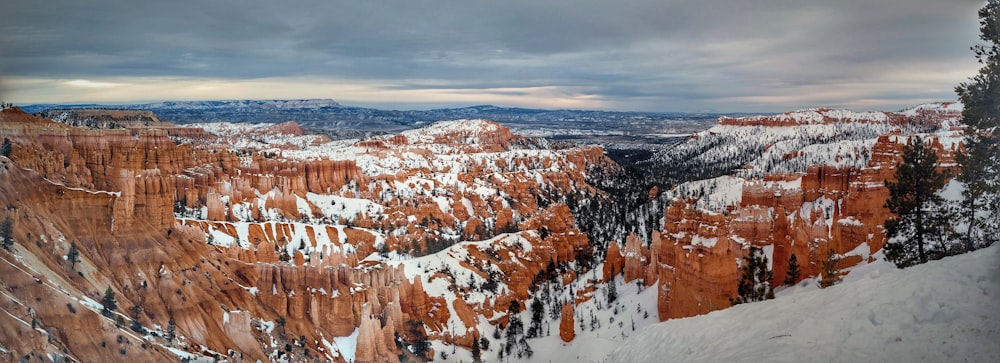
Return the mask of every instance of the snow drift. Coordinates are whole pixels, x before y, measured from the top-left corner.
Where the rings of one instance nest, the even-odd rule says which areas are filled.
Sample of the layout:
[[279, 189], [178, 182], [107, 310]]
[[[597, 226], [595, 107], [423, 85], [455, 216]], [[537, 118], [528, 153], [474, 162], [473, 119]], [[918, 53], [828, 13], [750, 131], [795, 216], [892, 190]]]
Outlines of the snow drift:
[[648, 362], [668, 360], [674, 362], [946, 362], [1000, 362], [1000, 256], [1000, 245], [981, 250], [901, 270], [884, 261], [856, 268], [847, 277], [844, 283], [820, 291], [811, 279], [782, 292], [776, 300], [742, 305], [696, 317], [673, 320], [650, 326], [627, 341], [604, 360], [610, 362]]

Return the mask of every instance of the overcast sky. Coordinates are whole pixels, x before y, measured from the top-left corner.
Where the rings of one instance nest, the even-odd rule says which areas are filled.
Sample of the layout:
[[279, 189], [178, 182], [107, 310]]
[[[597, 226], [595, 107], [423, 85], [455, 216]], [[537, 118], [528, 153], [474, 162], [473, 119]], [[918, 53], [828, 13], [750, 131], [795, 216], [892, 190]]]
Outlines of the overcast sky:
[[977, 12], [984, 0], [649, 0], [637, 1], [547, 0], [459, 1], [416, 0], [220, 1], [5, 1], [0, 8], [0, 99], [14, 103], [119, 102], [185, 100], [331, 98], [348, 105], [411, 109], [490, 104], [506, 106], [654, 111], [732, 111], [773, 112], [812, 107], [895, 110], [924, 102], [956, 99], [953, 88], [979, 69], [969, 47], [978, 40]]

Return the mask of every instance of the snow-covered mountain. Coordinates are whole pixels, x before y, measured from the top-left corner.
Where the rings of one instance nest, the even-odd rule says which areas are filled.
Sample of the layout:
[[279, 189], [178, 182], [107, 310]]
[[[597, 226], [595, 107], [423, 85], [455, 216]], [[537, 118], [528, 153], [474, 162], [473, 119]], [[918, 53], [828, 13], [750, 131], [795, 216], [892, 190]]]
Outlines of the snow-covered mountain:
[[962, 107], [954, 101], [922, 105], [898, 112], [856, 112], [847, 110], [819, 109], [802, 110], [767, 116], [721, 117], [717, 125], [691, 136], [688, 140], [673, 147], [663, 149], [646, 162], [652, 168], [666, 168], [665, 181], [674, 183], [678, 181], [704, 179], [725, 175], [734, 175], [746, 178], [759, 178], [768, 173], [802, 173], [810, 165], [865, 166], [870, 156], [872, 147], [879, 136], [891, 133], [902, 134], [948, 129], [958, 126]]

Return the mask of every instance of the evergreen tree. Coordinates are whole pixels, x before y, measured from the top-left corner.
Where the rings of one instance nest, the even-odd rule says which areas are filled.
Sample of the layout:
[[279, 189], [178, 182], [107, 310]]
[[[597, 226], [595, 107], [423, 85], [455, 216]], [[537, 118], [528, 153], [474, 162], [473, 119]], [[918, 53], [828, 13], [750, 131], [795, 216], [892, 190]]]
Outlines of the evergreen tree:
[[795, 254], [791, 254], [788, 260], [788, 268], [784, 282], [785, 285], [790, 285], [794, 284], [798, 281], [800, 274], [799, 266], [797, 262], [797, 258]]
[[173, 341], [176, 337], [176, 323], [172, 314], [169, 319], [167, 328], [165, 333], [165, 337], [168, 346], [172, 346]]
[[518, 315], [521, 310], [520, 304], [516, 300], [512, 300], [508, 309], [508, 315], [509, 319], [506, 331], [506, 344], [504, 347], [509, 358], [512, 351], [519, 357], [522, 357], [530, 348], [523, 336], [524, 332], [523, 323]]
[[821, 278], [818, 285], [822, 288], [830, 287], [840, 282], [841, 278], [839, 275], [840, 272], [836, 265], [839, 263], [840, 259], [832, 248], [830, 248], [827, 253], [827, 257], [822, 264], [822, 269], [823, 269]]
[[986, 5], [979, 11], [981, 38], [987, 44], [978, 44], [972, 47], [975, 57], [983, 66], [973, 78], [955, 88], [964, 105], [963, 114], [963, 122], [976, 130], [988, 131], [995, 131], [1000, 124], [1000, 0], [988, 0]]
[[473, 363], [482, 363], [481, 352], [480, 341], [478, 338], [474, 338], [473, 341], [471, 350], [472, 358]]
[[[887, 259], [901, 267], [906, 267], [919, 263], [926, 263], [929, 257], [939, 258], [944, 256], [944, 240], [948, 236], [940, 232], [950, 226], [943, 198], [936, 193], [944, 186], [946, 175], [938, 170], [937, 154], [918, 136], [913, 136], [903, 150], [903, 160], [897, 167], [895, 174], [895, 182], [885, 182], [890, 194], [886, 207], [896, 215], [885, 222], [886, 234], [890, 239], [885, 248]], [[934, 240], [938, 240], [943, 243], [933, 250], [929, 251]]]
[[544, 314], [545, 309], [543, 304], [540, 298], [535, 298], [530, 306], [531, 312], [531, 319], [529, 328], [527, 334], [528, 338], [540, 337], [542, 332], [541, 328], [541, 324]]
[[606, 294], [607, 302], [609, 306], [617, 299], [617, 289], [614, 275], [609, 281], [608, 280]]
[[138, 305], [134, 305], [131, 309], [132, 314], [131, 317], [132, 322], [130, 328], [134, 331], [141, 334], [145, 334], [147, 333], [145, 329], [139, 320], [142, 310], [142, 308]]
[[760, 301], [774, 298], [773, 289], [771, 285], [772, 272], [767, 269], [768, 260], [759, 247], [755, 246], [751, 246], [747, 255], [743, 257], [742, 266], [742, 275], [738, 287], [738, 297], [729, 300], [733, 305], [750, 302]]
[[996, 219], [996, 213], [982, 213], [986, 211], [1000, 209], [1000, 198], [998, 194], [1000, 190], [1000, 178], [996, 177], [999, 169], [997, 165], [1000, 160], [996, 160], [996, 145], [998, 141], [996, 137], [974, 133], [968, 133], [965, 140], [965, 152], [956, 154], [955, 160], [961, 167], [961, 173], [955, 178], [964, 185], [961, 217], [969, 225], [963, 238], [966, 251], [971, 251], [975, 249], [977, 244], [988, 245], [997, 239], [997, 223], [990, 223], [989, 218]]
[[431, 346], [425, 331], [421, 322], [413, 320], [407, 321], [407, 325], [412, 341], [413, 353], [422, 359], [426, 359], [426, 355]]
[[71, 270], [75, 270], [75, 264], [80, 262], [79, 253], [77, 246], [73, 242], [69, 249], [66, 257], [68, 261], [71, 265]]
[[102, 311], [102, 315], [106, 317], [111, 317], [113, 313], [117, 308], [117, 304], [115, 294], [109, 286], [105, 292], [102, 302], [103, 307]]
[[8, 251], [10, 251], [14, 241], [13, 236], [13, 222], [9, 215], [0, 223], [0, 247]]
[[6, 136], [3, 141], [0, 145], [0, 155], [1, 155], [5, 157], [10, 157], [10, 156], [12, 152], [12, 146], [11, 141]]
[[962, 122], [966, 124], [966, 152], [956, 156], [956, 161], [961, 167], [961, 172], [957, 177], [959, 181], [965, 184], [962, 218], [966, 220], [969, 226], [964, 237], [965, 249], [969, 251], [975, 249], [977, 241], [982, 245], [989, 245], [998, 238], [1000, 219], [997, 213], [987, 213], [976, 216], [977, 212], [1000, 209], [1000, 140], [998, 133], [1000, 125], [1000, 0], [991, 0], [979, 11], [981, 38], [986, 44], [978, 44], [972, 47], [978, 61], [983, 65], [978, 74], [955, 89], [964, 105]]

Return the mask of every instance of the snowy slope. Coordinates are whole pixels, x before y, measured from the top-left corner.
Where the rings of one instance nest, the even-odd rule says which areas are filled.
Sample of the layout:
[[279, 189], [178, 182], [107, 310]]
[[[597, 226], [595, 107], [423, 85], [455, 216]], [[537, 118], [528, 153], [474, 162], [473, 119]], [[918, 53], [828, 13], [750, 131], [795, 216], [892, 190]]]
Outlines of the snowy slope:
[[652, 159], [654, 164], [679, 168], [699, 168], [711, 166], [723, 173], [749, 179], [771, 173], [802, 173], [811, 165], [828, 165], [863, 167], [869, 160], [871, 149], [879, 136], [894, 132], [905, 134], [938, 130], [949, 130], [961, 116], [962, 104], [946, 102], [922, 105], [896, 113], [819, 109], [795, 111], [777, 115], [734, 118], [720, 117], [720, 123], [709, 129], [695, 134], [683, 143], [660, 151]]
[[814, 281], [783, 291], [776, 300], [742, 305], [701, 316], [669, 321], [651, 326], [630, 339], [604, 359], [608, 362], [651, 362], [655, 361], [728, 362], [1000, 362], [1000, 246], [992, 247], [899, 271], [884, 261], [853, 270], [844, 283], [822, 290], [813, 287]]
[[[657, 291], [655, 287], [641, 287], [635, 282], [625, 284], [621, 275], [615, 277], [618, 299], [608, 304], [605, 284], [594, 285], [603, 266], [599, 265], [595, 268], [564, 285], [545, 283], [528, 300], [522, 302], [526, 307], [537, 298], [544, 302], [545, 316], [541, 321], [542, 335], [526, 340], [535, 354], [528, 357], [504, 357], [505, 361], [518, 362], [556, 362], [570, 360], [595, 361], [645, 327], [658, 323], [656, 307]], [[473, 305], [494, 298], [497, 294], [481, 290], [459, 293], [453, 284], [464, 285], [467, 281], [480, 287], [486, 280], [461, 264], [469, 255], [468, 249], [490, 250], [498, 246], [509, 248], [516, 245], [526, 252], [543, 246], [535, 246], [520, 234], [504, 234], [485, 241], [458, 243], [438, 253], [402, 261], [402, 266], [408, 278], [421, 278], [427, 295], [444, 297], [447, 302], [460, 298]], [[565, 343], [559, 336], [560, 316], [558, 312], [563, 303], [587, 295], [593, 297], [577, 303], [574, 310], [575, 340]], [[477, 328], [482, 337], [490, 340], [490, 349], [482, 351], [482, 358], [489, 363], [497, 361], [499, 346], [504, 343], [504, 338], [497, 339], [491, 335], [498, 328], [485, 317], [479, 314]], [[433, 341], [434, 350], [449, 354], [448, 359], [435, 359], [449, 362], [472, 361], [470, 350]], [[450, 311], [448, 326], [461, 334], [468, 329], [459, 317], [452, 304], [447, 304]], [[519, 314], [526, 328], [530, 325], [531, 313], [527, 308]], [[500, 278], [498, 291], [510, 291], [505, 278]], [[517, 264], [522, 257], [511, 253], [508, 259]], [[456, 278], [440, 278], [443, 272]], [[502, 306], [497, 314], [507, 314]], [[374, 254], [368, 258], [379, 258]], [[501, 271], [494, 266], [492, 270]]]

